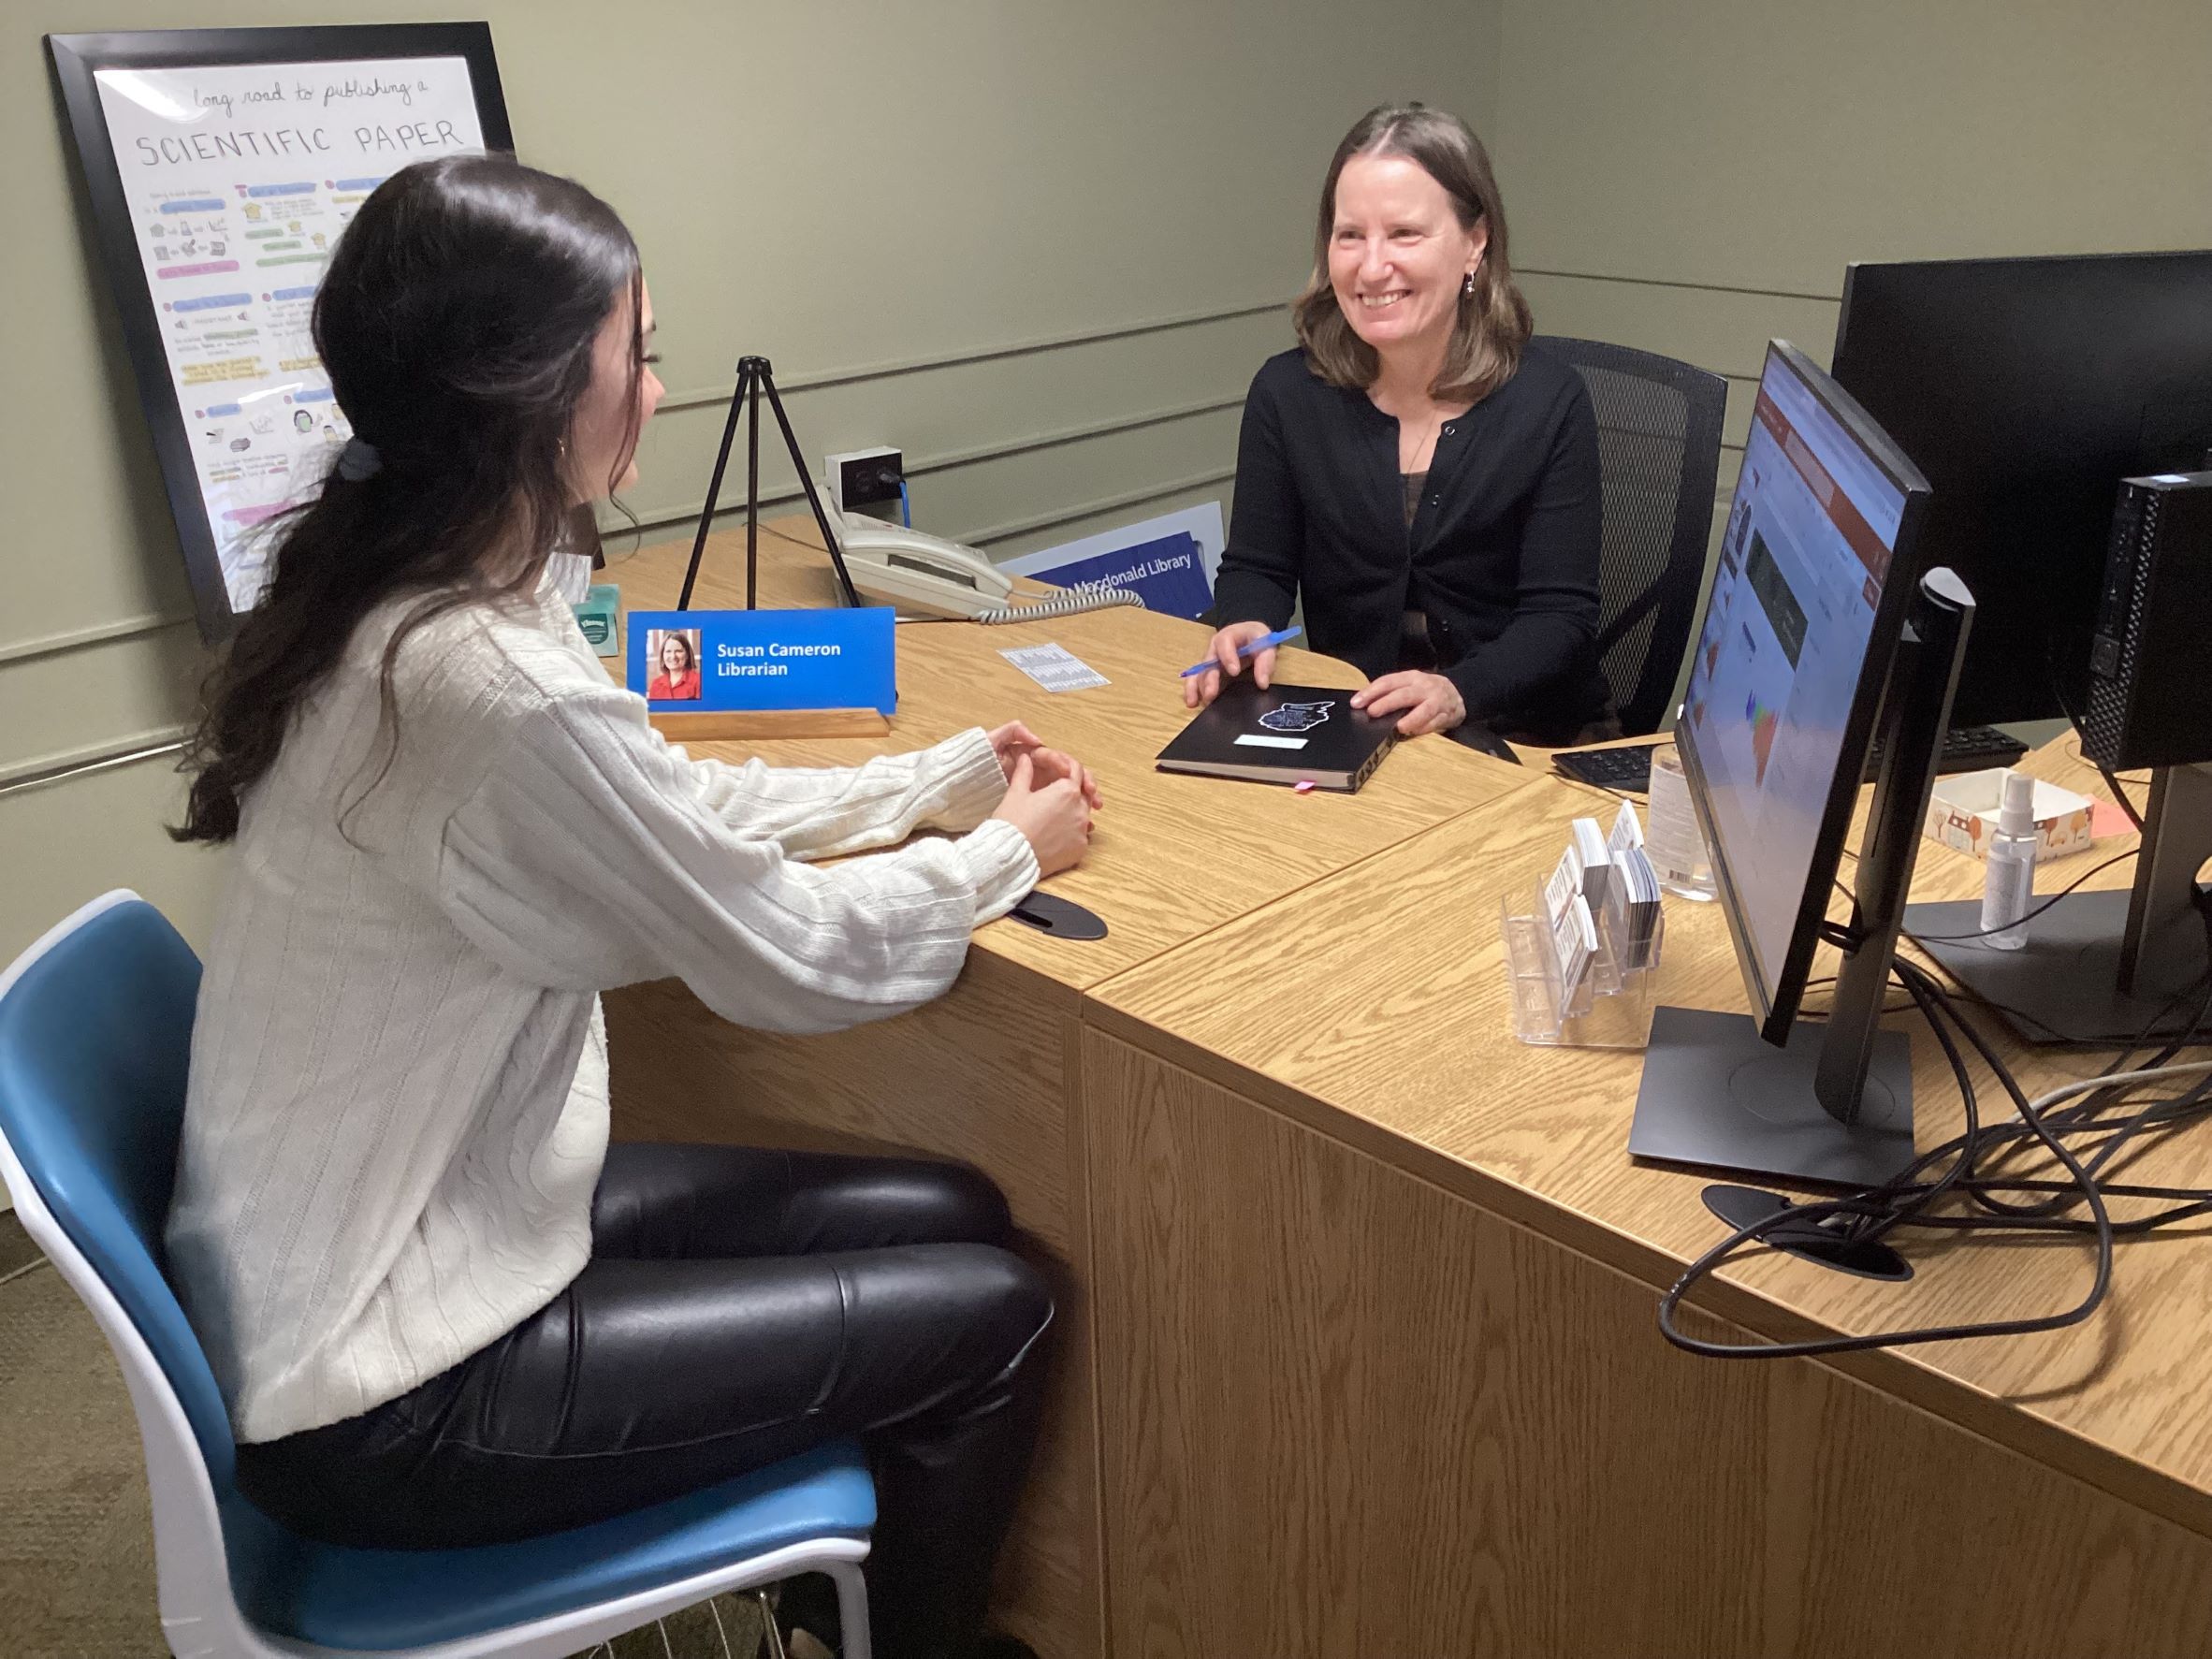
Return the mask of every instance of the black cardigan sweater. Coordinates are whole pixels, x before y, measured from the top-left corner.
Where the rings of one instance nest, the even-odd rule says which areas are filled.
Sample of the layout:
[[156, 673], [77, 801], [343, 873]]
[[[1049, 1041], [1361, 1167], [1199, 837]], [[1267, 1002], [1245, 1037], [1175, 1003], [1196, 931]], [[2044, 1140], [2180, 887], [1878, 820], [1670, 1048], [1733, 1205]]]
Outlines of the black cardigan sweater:
[[1244, 405], [1230, 536], [1220, 564], [1210, 619], [1216, 626], [1245, 619], [1285, 627], [1302, 592], [1310, 648], [1351, 662], [1372, 679], [1396, 669], [1407, 608], [1424, 611], [1441, 669], [1461, 691], [1471, 720], [1562, 742], [1604, 713], [1609, 693], [1595, 659], [1601, 504], [1597, 437], [1593, 409], [1579, 373], [1536, 347], [1525, 349], [1514, 378], [1441, 430], [1415, 519], [1408, 530], [1398, 459], [1399, 425], [1359, 389], [1330, 386], [1311, 371], [1298, 348], [1271, 358], [1257, 374]]

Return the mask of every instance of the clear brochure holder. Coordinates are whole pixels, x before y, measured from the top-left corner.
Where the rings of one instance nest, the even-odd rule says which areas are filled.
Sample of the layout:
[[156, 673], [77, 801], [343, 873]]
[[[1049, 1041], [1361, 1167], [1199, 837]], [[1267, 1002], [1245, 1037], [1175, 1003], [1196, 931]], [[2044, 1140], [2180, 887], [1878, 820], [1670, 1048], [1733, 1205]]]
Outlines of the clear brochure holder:
[[1608, 875], [1601, 903], [1588, 908], [1595, 941], [1575, 972], [1580, 951], [1564, 952], [1545, 882], [1531, 882], [1503, 897], [1501, 924], [1516, 1037], [1530, 1045], [1642, 1048], [1648, 1043], [1665, 930], [1665, 914], [1654, 889], [1647, 907], [1632, 904], [1627, 881], [1617, 869]]

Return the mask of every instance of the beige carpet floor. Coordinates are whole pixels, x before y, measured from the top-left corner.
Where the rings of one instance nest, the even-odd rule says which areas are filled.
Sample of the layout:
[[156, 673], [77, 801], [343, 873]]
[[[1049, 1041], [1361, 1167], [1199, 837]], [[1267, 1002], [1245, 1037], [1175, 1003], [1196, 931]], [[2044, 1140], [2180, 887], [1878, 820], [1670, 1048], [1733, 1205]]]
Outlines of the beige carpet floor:
[[[88, 1313], [53, 1270], [39, 1259], [12, 1214], [0, 1215], [0, 1652], [12, 1659], [167, 1659], [157, 1612], [150, 1505], [136, 1425], [118, 1368]], [[600, 1659], [753, 1659], [759, 1632], [750, 1601], [724, 1596], [591, 1651]]]

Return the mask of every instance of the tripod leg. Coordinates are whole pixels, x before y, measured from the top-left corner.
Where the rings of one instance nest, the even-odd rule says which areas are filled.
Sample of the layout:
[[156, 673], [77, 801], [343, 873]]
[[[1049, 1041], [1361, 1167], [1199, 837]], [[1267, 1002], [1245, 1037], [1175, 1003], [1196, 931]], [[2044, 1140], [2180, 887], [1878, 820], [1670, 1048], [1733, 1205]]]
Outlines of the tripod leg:
[[729, 413], [712, 473], [677, 608], [688, 611], [737, 427], [746, 405], [748, 389], [753, 378], [749, 360], [740, 361]]
[[[856, 608], [863, 603], [852, 583], [838, 543], [829, 524], [815, 486], [773, 380], [769, 365], [762, 363], [757, 380], [764, 386], [801, 485], [836, 572], [847, 605]], [[759, 425], [756, 412], [755, 428]]]
[[747, 573], [746, 607], [749, 611], [757, 608], [757, 547], [759, 500], [760, 377], [756, 374], [750, 385], [750, 415], [749, 430], [747, 528]]

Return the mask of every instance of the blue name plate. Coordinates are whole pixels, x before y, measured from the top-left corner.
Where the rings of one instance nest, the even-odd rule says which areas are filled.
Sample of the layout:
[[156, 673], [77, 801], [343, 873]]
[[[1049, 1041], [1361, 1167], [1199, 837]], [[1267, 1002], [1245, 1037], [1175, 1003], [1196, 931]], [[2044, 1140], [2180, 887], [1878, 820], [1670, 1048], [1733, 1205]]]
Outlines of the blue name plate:
[[657, 712], [872, 708], [890, 716], [896, 704], [895, 611], [888, 607], [791, 610], [630, 612], [628, 618], [627, 684]]

